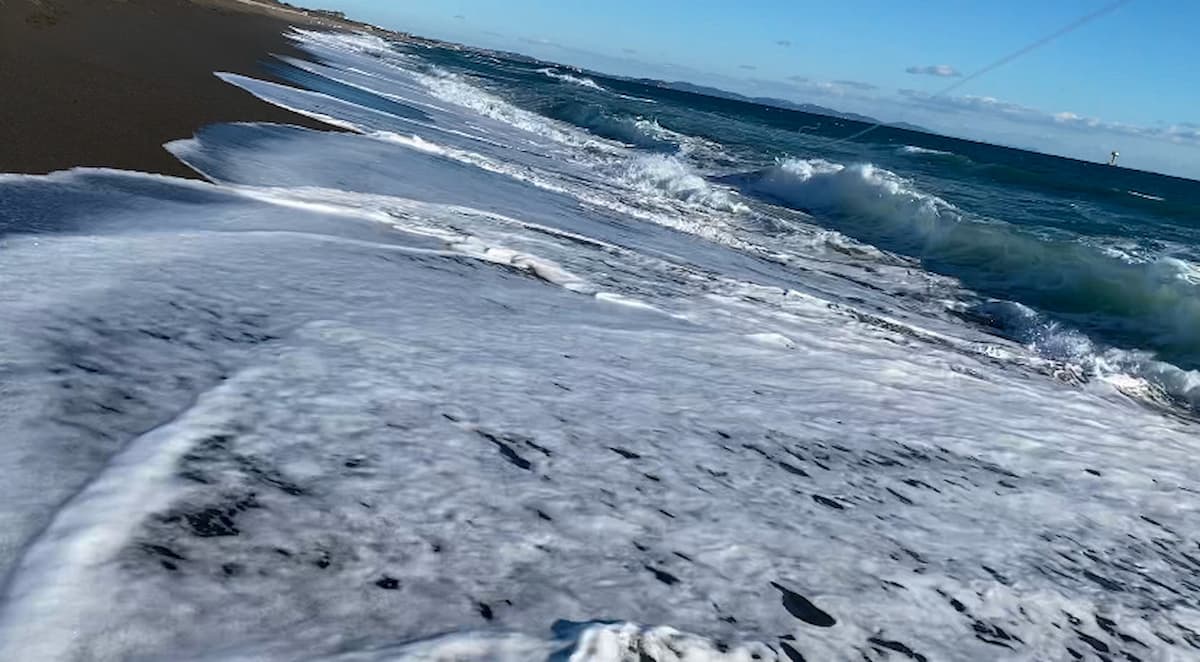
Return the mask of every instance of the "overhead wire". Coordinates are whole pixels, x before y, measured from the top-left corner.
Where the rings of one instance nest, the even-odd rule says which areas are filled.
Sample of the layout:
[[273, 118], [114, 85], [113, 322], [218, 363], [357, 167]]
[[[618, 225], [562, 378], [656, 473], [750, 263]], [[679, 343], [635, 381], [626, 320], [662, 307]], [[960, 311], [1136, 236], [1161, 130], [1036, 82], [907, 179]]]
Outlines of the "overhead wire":
[[[1129, 4], [1133, 0], [1116, 0], [1080, 17], [1052, 32], [996, 60], [943, 88], [928, 97], [930, 99], [946, 95], [968, 83], [981, 77], [1069, 33], [1074, 31], [1095, 20], [1114, 11], [1124, 5]], [[846, 137], [836, 139], [821, 146], [828, 147], [859, 138], [884, 125], [884, 121], [876, 123], [858, 132]]]

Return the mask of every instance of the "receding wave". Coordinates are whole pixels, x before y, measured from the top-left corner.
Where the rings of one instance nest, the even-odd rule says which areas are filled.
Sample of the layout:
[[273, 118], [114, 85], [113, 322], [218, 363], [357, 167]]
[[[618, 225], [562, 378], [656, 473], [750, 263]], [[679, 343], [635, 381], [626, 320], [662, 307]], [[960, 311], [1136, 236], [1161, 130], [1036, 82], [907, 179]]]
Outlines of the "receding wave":
[[789, 159], [765, 170], [722, 178], [747, 193], [768, 201], [815, 214], [824, 223], [855, 238], [887, 250], [918, 257], [929, 268], [958, 278], [967, 286], [986, 295], [1022, 302], [1065, 322], [1112, 347], [1146, 347], [1163, 359], [1186, 369], [1200, 366], [1200, 288], [1188, 278], [1192, 270], [1187, 264], [1171, 258], [1142, 262], [1130, 262], [1077, 242], [1044, 240], [1004, 223], [975, 218], [944, 199], [919, 190], [911, 181], [871, 164], [844, 165], [821, 160]]

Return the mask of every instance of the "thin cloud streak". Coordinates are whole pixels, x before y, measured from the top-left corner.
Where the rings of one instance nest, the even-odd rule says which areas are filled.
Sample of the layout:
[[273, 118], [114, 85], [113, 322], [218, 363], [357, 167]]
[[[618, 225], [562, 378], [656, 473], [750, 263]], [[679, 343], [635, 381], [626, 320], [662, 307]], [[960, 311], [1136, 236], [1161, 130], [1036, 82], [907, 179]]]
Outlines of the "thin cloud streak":
[[922, 91], [901, 88], [898, 92], [903, 100], [910, 104], [936, 112], [947, 113], [975, 112], [1030, 124], [1060, 127], [1082, 132], [1105, 133], [1168, 141], [1172, 143], [1200, 147], [1200, 127], [1193, 123], [1179, 123], [1163, 126], [1140, 126], [1090, 117], [1067, 111], [1053, 113], [987, 96], [966, 95], [962, 96], [932, 95]]
[[873, 84], [859, 81], [843, 80], [833, 80], [833, 84], [863, 91], [869, 91], [878, 89], [878, 86]]
[[916, 75], [928, 75], [938, 77], [960, 77], [963, 75], [953, 67], [949, 65], [941, 64], [942, 65], [911, 66], [905, 69], [906, 73]]

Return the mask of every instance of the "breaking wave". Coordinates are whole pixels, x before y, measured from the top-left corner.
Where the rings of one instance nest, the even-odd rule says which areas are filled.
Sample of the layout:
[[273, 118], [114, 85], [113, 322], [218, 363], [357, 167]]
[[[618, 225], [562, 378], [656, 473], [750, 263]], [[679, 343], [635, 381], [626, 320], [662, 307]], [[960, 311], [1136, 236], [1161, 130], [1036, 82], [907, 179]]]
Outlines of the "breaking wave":
[[869, 163], [848, 166], [823, 160], [787, 159], [765, 170], [722, 178], [746, 193], [767, 201], [811, 213], [839, 231], [887, 250], [920, 258], [928, 268], [960, 279], [965, 285], [983, 294], [1032, 306], [1113, 347], [1145, 347], [1162, 359], [1185, 369], [1200, 367], [1200, 290], [1191, 277], [1193, 267], [1172, 257], [1132, 263], [1082, 243], [1041, 238], [1004, 223], [972, 216], [942, 198], [919, 190], [913, 182]]
[[632, 188], [646, 193], [663, 194], [671, 198], [728, 212], [742, 212], [747, 208], [732, 192], [715, 186], [694, 172], [676, 157], [655, 154], [642, 156], [633, 160], [622, 177], [623, 182]]
[[549, 67], [538, 69], [539, 72], [552, 79], [564, 82], [599, 91], [608, 91], [588, 77], [575, 76], [561, 72]]
[[464, 80], [462, 76], [435, 68], [428, 73], [409, 72], [418, 80], [437, 98], [472, 110], [482, 115], [565, 145], [580, 147], [599, 147], [587, 135], [555, 122], [542, 115], [518, 107]]
[[1184, 369], [1157, 359], [1150, 352], [1100, 347], [1083, 333], [1059, 322], [1049, 319], [1030, 307], [1010, 301], [990, 301], [972, 307], [964, 313], [964, 317], [992, 328], [1024, 344], [1043, 356], [1075, 366], [1086, 376], [1107, 382], [1127, 394], [1164, 405], [1175, 404], [1182, 405], [1194, 411], [1200, 411], [1200, 371]]

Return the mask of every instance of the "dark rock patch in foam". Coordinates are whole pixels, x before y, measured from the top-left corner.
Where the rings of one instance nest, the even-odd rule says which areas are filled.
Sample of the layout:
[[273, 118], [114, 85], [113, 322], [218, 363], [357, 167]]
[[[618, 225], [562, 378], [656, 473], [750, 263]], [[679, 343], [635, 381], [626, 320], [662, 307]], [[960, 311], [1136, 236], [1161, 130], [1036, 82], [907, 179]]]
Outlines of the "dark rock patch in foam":
[[790, 662], [806, 662], [806, 658], [797, 650], [793, 646], [786, 642], [780, 641], [780, 647], [781, 649]]
[[782, 605], [789, 614], [806, 623], [819, 627], [831, 627], [837, 623], [835, 618], [818, 607], [805, 597], [775, 582], [771, 582], [771, 586], [780, 591]]
[[191, 509], [187, 508], [170, 512], [160, 517], [161, 522], [171, 524], [182, 523], [194, 536], [206, 537], [237, 536], [240, 532], [236, 523], [237, 516], [248, 510], [260, 507], [253, 492], [245, 495], [232, 497], [221, 503]]
[[532, 463], [517, 453], [505, 440], [512, 441], [506, 437], [503, 441], [499, 436], [483, 430], [478, 430], [478, 434], [494, 444], [497, 448], [504, 459], [512, 465], [527, 471], [532, 471]]
[[652, 573], [657, 580], [669, 586], [679, 583], [679, 578], [666, 571], [648, 565], [644, 566], [646, 570]]
[[553, 453], [550, 449], [537, 443], [531, 439], [522, 439], [525, 445], [547, 457], [551, 457]]
[[780, 459], [777, 463], [783, 469], [789, 473], [803, 477], [811, 477], [808, 473], [802, 469]]
[[399, 588], [399, 582], [397, 579], [387, 575], [385, 575], [374, 583], [379, 588], [387, 590], [395, 590]]
[[816, 502], [826, 507], [838, 510], [842, 510], [845, 508], [841, 504], [831, 499], [818, 494], [813, 494], [812, 499]]
[[633, 460], [641, 459], [641, 455], [623, 448], [617, 447], [611, 447], [608, 449], [626, 459]]
[[867, 640], [878, 649], [884, 649], [896, 652], [918, 662], [927, 662], [927, 658], [923, 655], [913, 650], [904, 643], [897, 641], [883, 639], [879, 637], [872, 637]]

